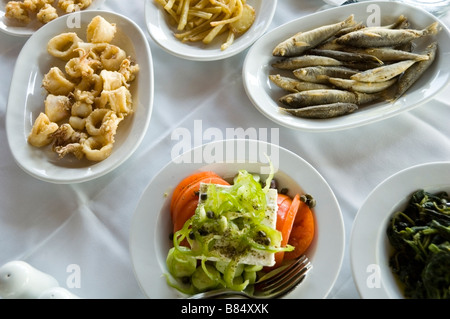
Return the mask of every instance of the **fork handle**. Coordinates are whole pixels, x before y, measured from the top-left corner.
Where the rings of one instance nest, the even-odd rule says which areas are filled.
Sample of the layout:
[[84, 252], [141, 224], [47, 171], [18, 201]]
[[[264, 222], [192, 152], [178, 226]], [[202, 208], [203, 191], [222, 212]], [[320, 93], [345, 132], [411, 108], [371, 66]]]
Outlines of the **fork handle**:
[[244, 297], [249, 299], [252, 297], [245, 293], [245, 292], [228, 289], [224, 288], [225, 289], [221, 289], [213, 290], [197, 294], [191, 296], [187, 299], [208, 299], [221, 297], [228, 296], [239, 296]]

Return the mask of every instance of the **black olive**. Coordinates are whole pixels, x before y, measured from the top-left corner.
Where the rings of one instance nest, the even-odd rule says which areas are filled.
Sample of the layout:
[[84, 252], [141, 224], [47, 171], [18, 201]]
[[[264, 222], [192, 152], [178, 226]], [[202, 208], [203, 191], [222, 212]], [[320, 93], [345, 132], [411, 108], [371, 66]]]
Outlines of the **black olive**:
[[202, 193], [200, 196], [200, 198], [203, 202], [204, 201], [207, 199], [207, 194], [206, 193]]
[[210, 211], [207, 211], [206, 214], [207, 217], [211, 219], [215, 218], [215, 216], [214, 212]]
[[275, 189], [277, 188], [277, 181], [273, 179], [272, 179], [270, 184], [270, 188]]
[[262, 237], [266, 237], [267, 236], [265, 232], [261, 230], [259, 230], [257, 234], [258, 236]]

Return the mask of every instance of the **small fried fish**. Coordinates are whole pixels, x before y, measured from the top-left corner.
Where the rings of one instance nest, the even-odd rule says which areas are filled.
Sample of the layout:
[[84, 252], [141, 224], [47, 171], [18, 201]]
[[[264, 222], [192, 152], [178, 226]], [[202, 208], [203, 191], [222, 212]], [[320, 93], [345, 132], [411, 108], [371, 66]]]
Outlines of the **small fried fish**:
[[427, 55], [429, 59], [422, 61], [418, 62], [403, 73], [400, 78], [398, 84], [397, 90], [395, 95], [394, 100], [396, 100], [402, 96], [423, 74], [431, 65], [435, 59], [438, 45], [437, 42], [434, 42], [428, 46], [423, 53]]
[[358, 109], [358, 105], [351, 103], [343, 103], [339, 102], [321, 105], [317, 105], [296, 109], [279, 108], [297, 117], [307, 118], [312, 119], [327, 119], [336, 117], [348, 114], [353, 112]]
[[301, 108], [316, 105], [336, 103], [351, 103], [359, 105], [368, 103], [379, 99], [382, 95], [374, 94], [370, 94], [334, 89], [322, 89], [318, 90], [303, 91], [296, 93], [292, 93], [284, 96], [279, 99], [279, 102], [285, 106], [285, 108]]
[[423, 30], [407, 29], [391, 29], [380, 27], [373, 27], [348, 33], [336, 39], [337, 44], [348, 45], [358, 47], [389, 47], [401, 45], [425, 36], [437, 34], [440, 30], [439, 23], [435, 22]]
[[419, 61], [428, 60], [429, 56], [425, 54], [419, 54], [407, 51], [384, 47], [382, 48], [369, 48], [362, 50], [362, 52], [376, 57], [380, 60], [384, 62], [393, 62], [405, 60], [412, 60]]
[[329, 78], [330, 83], [338, 88], [353, 91], [364, 93], [375, 93], [380, 92], [390, 87], [397, 82], [397, 77], [386, 81], [378, 82], [362, 82], [349, 79]]
[[303, 54], [307, 50], [316, 46], [335, 35], [339, 31], [344, 28], [351, 26], [355, 24], [354, 16], [352, 15], [343, 21], [333, 24], [327, 25], [313, 29], [309, 31], [303, 32], [299, 32], [291, 37], [280, 43], [275, 47], [272, 53], [275, 56], [297, 56]]
[[342, 65], [342, 62], [333, 58], [324, 56], [314, 55], [301, 55], [303, 56], [290, 57], [276, 61], [271, 66], [280, 69], [289, 70], [293, 70], [304, 67], [315, 66], [338, 66]]
[[367, 63], [371, 65], [376, 65], [378, 66], [383, 65], [383, 61], [377, 57], [369, 53], [361, 52], [348, 52], [336, 50], [318, 49], [313, 49], [308, 52], [311, 54], [318, 56], [330, 57], [339, 61], [355, 63]]
[[363, 82], [381, 82], [389, 80], [399, 75], [405, 71], [415, 63], [417, 62], [413, 60], [405, 60], [407, 61], [402, 61], [372, 69], [352, 75], [350, 79]]
[[338, 66], [337, 67], [327, 66], [316, 66], [314, 67], [310, 67], [300, 68], [293, 71], [294, 76], [300, 80], [303, 81], [317, 83], [328, 84], [328, 77], [345, 78], [347, 79], [356, 74], [359, 72], [358, 71], [350, 68]]
[[328, 85], [309, 82], [300, 81], [289, 77], [282, 76], [279, 74], [274, 75], [269, 75], [269, 79], [275, 84], [279, 87], [287, 91], [292, 93], [311, 90], [322, 89], [326, 89], [330, 88]]

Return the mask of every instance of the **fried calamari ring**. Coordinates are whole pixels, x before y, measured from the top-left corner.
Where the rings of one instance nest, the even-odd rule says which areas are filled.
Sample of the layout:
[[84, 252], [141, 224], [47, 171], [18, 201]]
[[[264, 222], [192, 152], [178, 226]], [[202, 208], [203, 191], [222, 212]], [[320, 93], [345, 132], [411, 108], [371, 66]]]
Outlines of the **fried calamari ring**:
[[111, 155], [113, 147], [113, 143], [106, 140], [103, 136], [99, 135], [100, 136], [92, 136], [87, 139], [81, 143], [83, 152], [88, 160], [95, 161], [101, 161], [105, 159]]
[[44, 77], [42, 83], [43, 87], [51, 94], [58, 95], [67, 95], [73, 91], [75, 87], [75, 84], [68, 80], [65, 76], [63, 72], [57, 67], [52, 67], [48, 73]]
[[114, 45], [108, 44], [103, 51], [100, 56], [100, 60], [104, 68], [105, 69], [111, 71], [115, 71], [119, 70], [122, 63], [127, 57], [126, 52], [122, 49], [119, 47]]
[[44, 24], [45, 24], [57, 18], [58, 18], [58, 14], [56, 10], [53, 6], [49, 4], [45, 4], [39, 11], [36, 16], [39, 21]]
[[75, 12], [75, 11], [84, 9], [91, 5], [92, 1], [93, 0], [58, 0], [58, 7], [59, 7], [67, 13]]
[[110, 109], [118, 114], [127, 115], [133, 112], [132, 103], [132, 99], [130, 91], [126, 87], [122, 86], [115, 90], [107, 91], [102, 91], [98, 102], [99, 103], [98, 108], [105, 108]]
[[100, 74], [100, 78], [102, 79], [103, 83], [103, 90], [110, 91], [115, 90], [121, 87], [122, 86], [128, 87], [129, 86], [125, 78], [122, 73], [115, 71], [102, 70]]
[[46, 146], [51, 143], [53, 139], [52, 134], [59, 129], [56, 123], [50, 121], [46, 114], [41, 112], [35, 121], [31, 131], [28, 137], [28, 142], [32, 145], [38, 147]]
[[30, 15], [24, 3], [16, 1], [10, 1], [6, 4], [5, 9], [5, 17], [16, 20], [22, 23], [29, 23], [31, 20]]
[[47, 45], [47, 49], [48, 53], [55, 57], [67, 61], [73, 58], [78, 56], [76, 48], [78, 48], [78, 44], [82, 41], [75, 32], [66, 32], [55, 36], [51, 39], [49, 41]]
[[48, 94], [44, 102], [44, 107], [45, 113], [48, 117], [51, 122], [58, 122], [64, 119], [69, 117], [70, 113], [71, 105], [70, 99], [64, 95], [58, 95]]
[[73, 93], [75, 100], [85, 102], [93, 105], [95, 97], [99, 96], [103, 88], [103, 83], [101, 78], [98, 74], [94, 74], [89, 77], [84, 77], [77, 85]]
[[90, 136], [102, 136], [106, 140], [112, 143], [114, 142], [114, 137], [117, 131], [118, 126], [123, 117], [118, 117], [114, 111], [106, 109], [96, 109], [86, 118], [86, 122], [85, 126], [86, 130]]
[[115, 23], [110, 23], [100, 16], [97, 16], [92, 19], [87, 28], [87, 38], [88, 42], [93, 43], [110, 43], [113, 39], [117, 30]]

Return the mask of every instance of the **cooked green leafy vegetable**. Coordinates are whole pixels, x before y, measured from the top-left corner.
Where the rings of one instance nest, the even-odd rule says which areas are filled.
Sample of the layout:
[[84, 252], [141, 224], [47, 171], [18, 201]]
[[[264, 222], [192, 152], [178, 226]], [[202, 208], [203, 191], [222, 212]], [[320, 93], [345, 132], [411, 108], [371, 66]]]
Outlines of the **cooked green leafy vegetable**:
[[406, 208], [402, 211], [396, 212], [391, 219], [387, 231], [389, 241], [394, 249], [394, 253], [390, 258], [390, 266], [393, 272], [404, 286], [404, 294], [406, 298], [423, 299], [450, 299], [450, 201], [447, 192], [430, 193], [423, 190], [418, 190], [411, 197]]

